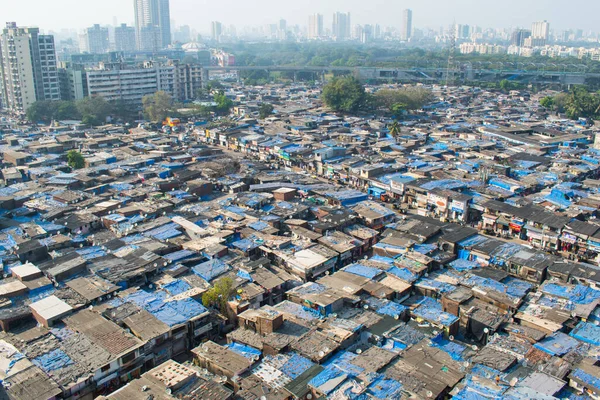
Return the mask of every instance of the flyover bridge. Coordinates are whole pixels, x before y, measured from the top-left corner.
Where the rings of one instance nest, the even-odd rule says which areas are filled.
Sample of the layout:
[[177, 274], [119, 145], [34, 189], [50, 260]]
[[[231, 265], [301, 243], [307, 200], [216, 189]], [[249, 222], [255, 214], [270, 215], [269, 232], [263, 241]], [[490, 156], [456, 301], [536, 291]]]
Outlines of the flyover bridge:
[[405, 68], [353, 67], [330, 66], [326, 67], [318, 66], [239, 66], [223, 67], [215, 66], [203, 68], [203, 82], [208, 82], [211, 73], [219, 72], [250, 71], [283, 72], [293, 72], [296, 79], [298, 73], [308, 72], [319, 76], [322, 81], [326, 74], [332, 72], [344, 72], [353, 74], [357, 79], [365, 81], [383, 81], [416, 82], [428, 83], [448, 81], [475, 82], [492, 82], [506, 79], [510, 81], [527, 84], [534, 83], [544, 84], [577, 85], [584, 84], [588, 78], [600, 79], [600, 73], [591, 73], [580, 71], [575, 72], [569, 71], [528, 70], [510, 69], [490, 69], [474, 68], [468, 64], [456, 69], [450, 69], [438, 67], [429, 68], [425, 67]]

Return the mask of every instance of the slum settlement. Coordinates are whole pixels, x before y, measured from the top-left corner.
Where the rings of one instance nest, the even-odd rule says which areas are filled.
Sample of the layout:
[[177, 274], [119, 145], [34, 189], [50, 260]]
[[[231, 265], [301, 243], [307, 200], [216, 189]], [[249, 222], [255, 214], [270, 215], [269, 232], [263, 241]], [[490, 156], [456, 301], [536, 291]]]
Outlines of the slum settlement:
[[[570, 121], [539, 107], [539, 98], [524, 92], [500, 94], [472, 88], [431, 88], [437, 101], [397, 121], [331, 114], [321, 107], [318, 88], [303, 85], [231, 88], [225, 94], [236, 102], [235, 117], [226, 124], [197, 121], [173, 130], [111, 125], [87, 129], [75, 121], [58, 121], [50, 126], [27, 126], [5, 118], [1, 123], [0, 248], [3, 278], [0, 282], [0, 373], [3, 389], [11, 399], [319, 399], [447, 399], [600, 399], [600, 223], [597, 218], [600, 199], [598, 131], [585, 121]], [[66, 154], [73, 149], [82, 154], [85, 165], [77, 170], [68, 167]], [[273, 103], [276, 113], [264, 120], [257, 117], [260, 103]]]

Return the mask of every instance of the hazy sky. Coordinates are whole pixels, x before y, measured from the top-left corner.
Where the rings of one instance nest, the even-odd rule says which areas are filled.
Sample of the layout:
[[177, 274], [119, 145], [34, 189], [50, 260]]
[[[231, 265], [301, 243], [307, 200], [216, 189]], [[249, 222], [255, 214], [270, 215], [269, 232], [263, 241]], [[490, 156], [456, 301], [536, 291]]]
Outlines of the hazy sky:
[[[529, 27], [533, 21], [548, 20], [552, 29], [558, 30], [580, 28], [586, 30], [599, 30], [597, 22], [600, 11], [600, 1], [596, 0], [427, 0], [252, 0], [171, 0], [171, 18], [179, 25], [188, 25], [202, 33], [209, 31], [210, 20], [218, 20], [227, 25], [233, 24], [239, 27], [275, 23], [282, 17], [290, 24], [306, 25], [309, 14], [318, 12], [325, 15], [325, 26], [330, 27], [332, 13], [336, 11], [352, 12], [352, 24], [378, 23], [385, 26], [401, 26], [401, 10], [408, 8], [413, 9], [413, 26], [417, 28], [449, 26], [455, 19], [457, 23], [499, 28]], [[63, 28], [82, 29], [95, 23], [112, 25], [114, 17], [120, 23], [133, 23], [133, 0], [0, 0], [1, 14], [5, 21], [14, 21], [23, 26], [38, 26], [43, 30], [59, 30]]]

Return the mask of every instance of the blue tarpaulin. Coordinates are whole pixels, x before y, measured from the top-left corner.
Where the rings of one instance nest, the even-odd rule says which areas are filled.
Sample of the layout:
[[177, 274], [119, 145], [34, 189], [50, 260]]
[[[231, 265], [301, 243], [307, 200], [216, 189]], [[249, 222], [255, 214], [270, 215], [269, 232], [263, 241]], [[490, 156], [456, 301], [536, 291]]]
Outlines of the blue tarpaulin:
[[[467, 260], [468, 259], [459, 258], [449, 263], [449, 266], [453, 268], [455, 270], [459, 272], [470, 271], [470, 270], [479, 268], [479, 264], [475, 262]], [[470, 252], [462, 250], [465, 252], [468, 253]]]
[[596, 346], [600, 346], [600, 327], [592, 323], [581, 321], [569, 335], [583, 342], [595, 345]]
[[180, 280], [177, 279], [170, 282], [162, 286], [162, 290], [163, 289], [168, 292], [171, 296], [175, 296], [179, 294], [183, 293], [191, 289], [192, 288], [187, 282]]
[[234, 342], [226, 345], [225, 347], [234, 352], [241, 355], [246, 358], [250, 360], [254, 360], [260, 357], [262, 353], [258, 350], [250, 346]]
[[311, 361], [304, 357], [296, 353], [292, 353], [292, 355], [287, 362], [280, 367], [280, 371], [293, 380], [295, 379], [307, 370], [314, 365]]
[[361, 264], [352, 264], [342, 269], [343, 271], [367, 278], [372, 279], [381, 274], [382, 272], [381, 270], [373, 267], [365, 266]]
[[231, 267], [229, 265], [218, 259], [214, 259], [197, 265], [192, 267], [192, 271], [199, 276], [208, 282], [230, 270]]
[[553, 356], [561, 356], [575, 349], [580, 345], [579, 341], [561, 332], [555, 332], [555, 333], [547, 337], [534, 345], [534, 347], [547, 353]]
[[392, 267], [386, 271], [387, 273], [395, 276], [408, 283], [412, 283], [416, 281], [419, 277], [407, 268], [401, 268], [394, 266]]
[[561, 284], [548, 282], [542, 285], [541, 290], [546, 294], [567, 299], [577, 304], [589, 304], [598, 299], [600, 299], [600, 290], [596, 290], [584, 285], [576, 285], [572, 286]]
[[421, 302], [417, 308], [412, 311], [412, 312], [417, 318], [421, 318], [427, 321], [440, 324], [446, 327], [450, 326], [457, 321], [458, 321], [458, 317], [448, 313], [444, 312], [440, 303], [433, 299], [426, 296]]
[[368, 388], [368, 392], [376, 399], [396, 399], [401, 398], [402, 384], [397, 381], [398, 380], [388, 379], [383, 375], [381, 375], [370, 384]]
[[72, 360], [65, 352], [60, 349], [55, 349], [38, 357], [33, 359], [32, 362], [43, 370], [48, 373], [52, 371], [58, 370], [66, 367], [75, 363]]

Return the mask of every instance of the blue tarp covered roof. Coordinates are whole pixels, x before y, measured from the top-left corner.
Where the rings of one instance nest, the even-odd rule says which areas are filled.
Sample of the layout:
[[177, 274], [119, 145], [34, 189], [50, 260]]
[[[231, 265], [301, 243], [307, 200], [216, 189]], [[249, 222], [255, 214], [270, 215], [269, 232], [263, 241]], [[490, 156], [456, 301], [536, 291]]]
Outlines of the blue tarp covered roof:
[[213, 259], [192, 267], [192, 271], [199, 276], [208, 282], [230, 270], [231, 267], [229, 265], [218, 259]]

